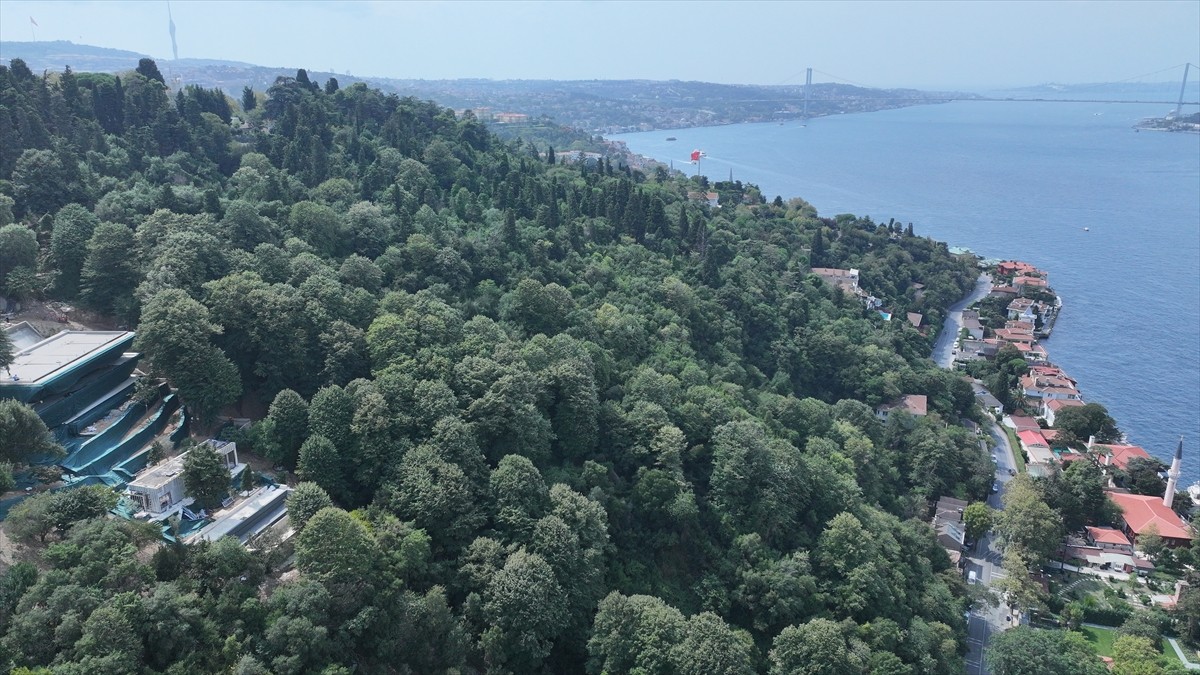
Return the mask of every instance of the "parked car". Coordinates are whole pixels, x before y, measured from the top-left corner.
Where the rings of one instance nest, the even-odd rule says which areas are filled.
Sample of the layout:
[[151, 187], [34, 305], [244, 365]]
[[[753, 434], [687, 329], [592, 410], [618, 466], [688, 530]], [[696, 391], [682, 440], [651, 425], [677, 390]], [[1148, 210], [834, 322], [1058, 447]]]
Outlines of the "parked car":
[[992, 493], [997, 493], [999, 490], [999, 484], [998, 482], [994, 482], [991, 489]]

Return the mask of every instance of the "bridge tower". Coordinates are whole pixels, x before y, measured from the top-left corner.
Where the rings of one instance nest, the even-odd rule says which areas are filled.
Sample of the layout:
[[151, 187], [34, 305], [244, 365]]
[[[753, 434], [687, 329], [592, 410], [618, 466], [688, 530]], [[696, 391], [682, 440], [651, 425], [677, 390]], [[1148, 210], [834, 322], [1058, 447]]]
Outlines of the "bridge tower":
[[1185, 64], [1185, 68], [1177, 105], [1174, 113], [1175, 118], [1179, 116], [1183, 102], [1189, 71], [1191, 65], [1190, 62]]
[[806, 71], [806, 82], [804, 92], [804, 103], [803, 118], [806, 122], [808, 120], [809, 108], [810, 92], [812, 81], [812, 69], [810, 66]]

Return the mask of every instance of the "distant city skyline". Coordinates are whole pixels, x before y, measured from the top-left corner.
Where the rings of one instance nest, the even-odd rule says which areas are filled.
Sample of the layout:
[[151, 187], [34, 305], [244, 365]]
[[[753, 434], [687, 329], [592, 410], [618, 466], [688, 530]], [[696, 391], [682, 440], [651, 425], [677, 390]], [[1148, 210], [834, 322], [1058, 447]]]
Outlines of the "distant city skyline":
[[[169, 4], [180, 57], [232, 60], [259, 65], [410, 79], [670, 79], [769, 85], [803, 83], [805, 67], [814, 67], [818, 81], [836, 81], [875, 87], [990, 87], [1130, 81], [1165, 81], [1181, 76], [1183, 62], [1200, 63], [1200, 3], [1194, 0], [1082, 2], [650, 2], [601, 1], [547, 2], [411, 2], [374, 0], [334, 2], [238, 2], [178, 0]], [[167, 2], [1, 0], [0, 38], [6, 41], [57, 40], [135, 51], [166, 59], [173, 53]]]

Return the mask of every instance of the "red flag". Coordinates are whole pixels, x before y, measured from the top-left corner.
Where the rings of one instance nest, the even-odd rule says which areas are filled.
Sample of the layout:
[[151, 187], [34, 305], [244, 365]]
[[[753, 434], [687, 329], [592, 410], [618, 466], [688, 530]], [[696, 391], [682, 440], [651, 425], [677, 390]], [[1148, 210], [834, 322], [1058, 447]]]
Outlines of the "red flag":
[[39, 26], [39, 25], [34, 19], [31, 15], [30, 17], [30, 21], [33, 26]]
[[696, 162], [700, 159], [701, 153], [699, 150], [694, 150], [691, 154], [691, 161]]

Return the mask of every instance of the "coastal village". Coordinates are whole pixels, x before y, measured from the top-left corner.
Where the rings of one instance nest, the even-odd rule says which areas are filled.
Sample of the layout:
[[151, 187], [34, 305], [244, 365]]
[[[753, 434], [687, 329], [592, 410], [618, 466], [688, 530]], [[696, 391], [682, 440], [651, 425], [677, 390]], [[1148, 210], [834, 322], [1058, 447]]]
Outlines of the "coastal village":
[[[1025, 472], [1031, 477], [1055, 481], [1074, 462], [1089, 462], [1100, 468], [1106, 482], [1105, 495], [1114, 508], [1112, 523], [1091, 525], [1066, 534], [1051, 561], [1034, 579], [1059, 605], [1076, 593], [1093, 608], [1105, 602], [1095, 597], [1132, 592], [1143, 609], [1173, 609], [1187, 584], [1179, 567], [1160, 563], [1173, 560], [1172, 550], [1191, 546], [1197, 535], [1192, 521], [1200, 514], [1200, 482], [1184, 487], [1179, 484], [1184, 460], [1184, 438], [1179, 439], [1169, 467], [1141, 446], [1131, 444], [1121, 433], [1099, 442], [1094, 435], [1080, 439], [1062, 424], [1064, 409], [1084, 409], [1089, 405], [1076, 380], [1052, 361], [1043, 343], [1050, 336], [1063, 304], [1051, 287], [1049, 273], [1024, 261], [980, 261], [990, 278], [986, 296], [961, 311], [949, 365], [965, 373], [980, 406], [1011, 449], [1017, 465], [1009, 473]], [[931, 522], [939, 541], [968, 583], [979, 583], [976, 572], [969, 569], [967, 554], [976, 544], [968, 538], [964, 514], [969, 502], [944, 495], [933, 505]], [[812, 268], [812, 274], [856, 300], [887, 322], [895, 313], [861, 286], [858, 269]], [[929, 414], [926, 395], [908, 394], [876, 408], [876, 416], [885, 423], [895, 410], [920, 418]], [[1012, 390], [993, 394], [982, 380], [969, 373], [996, 368], [1005, 361], [1017, 379]], [[1112, 631], [1120, 621], [1101, 611], [1093, 611], [1091, 620], [1108, 622], [1088, 629], [1094, 632]], [[1029, 624], [1035, 616], [1033, 610], [1013, 606], [1011, 620]], [[1000, 448], [987, 442], [984, 428], [973, 426], [983, 448], [991, 448], [994, 463]], [[908, 312], [905, 319], [915, 328], [924, 331], [922, 315]], [[1186, 667], [1200, 669], [1197, 654], [1189, 662], [1176, 643], [1175, 648]], [[992, 492], [1001, 491], [1000, 470]]]
[[[1105, 495], [1115, 509], [1112, 523], [1091, 525], [1068, 534], [1037, 581], [1060, 606], [1073, 600], [1094, 608], [1112, 598], [1130, 594], [1143, 609], [1173, 609], [1186, 585], [1183, 572], [1173, 561], [1172, 550], [1192, 546], [1197, 536], [1194, 521], [1200, 510], [1200, 482], [1187, 486], [1179, 484], [1185, 451], [1183, 437], [1173, 449], [1159, 448], [1159, 457], [1173, 450], [1169, 466], [1118, 432], [1101, 442], [1093, 435], [1081, 439], [1065, 428], [1065, 410], [1083, 410], [1089, 404], [1075, 379], [1053, 362], [1043, 343], [1050, 335], [1063, 303], [1053, 292], [1048, 272], [1022, 261], [983, 261], [993, 283], [987, 296], [961, 312], [960, 328], [953, 352], [953, 367], [965, 372], [996, 371], [1007, 358], [1012, 374], [1019, 374], [1014, 392], [991, 392], [980, 379], [967, 375], [982, 409], [994, 417], [1017, 462], [1017, 469], [1035, 477], [1056, 481], [1073, 462], [1089, 462], [1100, 468], [1106, 482]], [[956, 559], [969, 547], [962, 519], [967, 502], [945, 497], [938, 502], [932, 521], [942, 543]], [[1102, 611], [1094, 611], [1091, 620], [1101, 623], [1087, 630], [1100, 634], [1120, 621]], [[1200, 669], [1175, 643], [1173, 647], [1186, 667]]]

